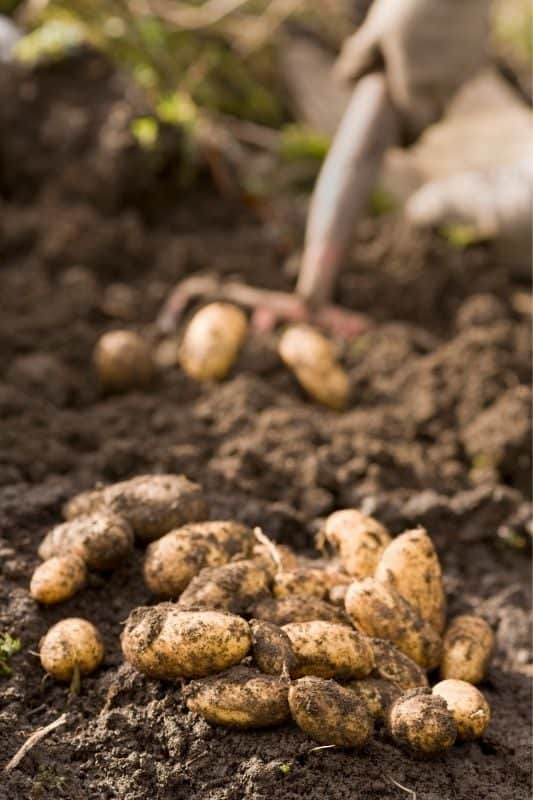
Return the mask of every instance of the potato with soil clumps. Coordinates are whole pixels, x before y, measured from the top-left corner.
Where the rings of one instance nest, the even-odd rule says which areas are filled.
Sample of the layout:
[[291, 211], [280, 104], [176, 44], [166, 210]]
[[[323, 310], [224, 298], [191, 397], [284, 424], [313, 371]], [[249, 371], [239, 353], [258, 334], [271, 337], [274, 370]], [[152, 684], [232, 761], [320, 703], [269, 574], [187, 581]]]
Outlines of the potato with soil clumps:
[[253, 616], [258, 619], [270, 622], [276, 625], [281, 626], [294, 622], [305, 622], [315, 620], [321, 620], [350, 625], [349, 620], [343, 610], [327, 602], [311, 596], [299, 595], [289, 595], [281, 598], [266, 598], [255, 603], [251, 609]]
[[130, 614], [121, 637], [121, 645], [125, 659], [142, 673], [154, 678], [171, 679], [180, 677], [197, 678], [220, 672], [239, 663], [249, 652], [251, 645], [251, 636], [248, 623], [240, 617], [219, 611], [185, 611], [170, 603], [164, 603], [156, 606], [136, 608]]
[[483, 694], [472, 684], [461, 680], [449, 679], [440, 682], [433, 687], [433, 693], [443, 698], [452, 714], [456, 723], [458, 732], [457, 737], [459, 741], [470, 741], [482, 736], [490, 720], [490, 708]]
[[388, 725], [392, 737], [397, 744], [419, 756], [428, 757], [442, 753], [452, 747], [457, 737], [457, 727], [454, 719], [444, 699], [432, 693], [430, 688], [421, 688], [408, 691], [392, 704], [389, 714]]
[[290, 716], [288, 701], [289, 683], [287, 679], [263, 674], [256, 669], [244, 666], [237, 666], [219, 675], [193, 682], [184, 691], [187, 705], [190, 710], [203, 716], [209, 723], [237, 728], [255, 728], [270, 727], [284, 723]]
[[204, 568], [220, 566], [235, 558], [243, 559], [251, 554], [256, 540], [251, 529], [239, 523], [230, 521], [207, 521], [187, 525], [170, 532], [148, 546], [144, 566], [144, 575], [147, 586], [156, 595], [167, 598], [177, 598], [185, 589], [193, 578]]
[[62, 508], [62, 514], [65, 520], [70, 520], [80, 516], [92, 513], [105, 507], [102, 488], [95, 489], [84, 491], [76, 495], [64, 504]]
[[355, 509], [344, 509], [333, 513], [327, 518], [324, 529], [319, 538], [326, 541], [338, 555], [343, 568], [348, 574], [358, 578], [372, 577], [382, 554], [391, 541], [391, 537], [385, 527], [373, 518], [366, 515]]
[[476, 684], [482, 681], [485, 676], [494, 648], [494, 636], [490, 627], [485, 620], [474, 615], [461, 615], [454, 618], [450, 623], [445, 633], [443, 641], [443, 653], [441, 667], [441, 678], [446, 679], [456, 679]]
[[308, 567], [301, 567], [291, 570], [278, 572], [275, 576], [272, 590], [275, 597], [284, 597], [290, 595], [308, 595], [323, 599], [327, 596], [331, 582], [327, 572], [323, 569]]
[[35, 569], [30, 584], [30, 594], [38, 602], [48, 605], [62, 602], [72, 597], [84, 586], [86, 579], [86, 569], [84, 561], [74, 554], [67, 554], [63, 556], [55, 556], [45, 561]]
[[57, 623], [50, 628], [41, 641], [40, 646], [40, 659], [44, 670], [58, 680], [63, 681], [70, 681], [77, 669], [81, 675], [91, 674], [100, 664], [104, 655], [104, 647], [99, 633], [95, 626], [86, 620], [79, 618], [67, 618]]
[[268, 622], [253, 619], [249, 622], [252, 638], [252, 654], [254, 662], [263, 673], [278, 675], [284, 673], [293, 675], [297, 665], [296, 657], [292, 649], [291, 642], [286, 633], [278, 626]]
[[373, 718], [382, 722], [386, 720], [389, 710], [393, 703], [401, 694], [400, 689], [388, 681], [378, 678], [368, 677], [361, 680], [351, 681], [344, 685], [355, 693], [358, 698], [364, 703]]
[[131, 554], [134, 541], [132, 528], [123, 517], [108, 510], [101, 510], [67, 521], [55, 527], [45, 536], [38, 550], [39, 556], [45, 560], [58, 556], [72, 554], [81, 558], [90, 569], [99, 570], [113, 569]]
[[334, 745], [347, 748], [358, 748], [364, 746], [369, 740], [373, 731], [373, 720], [364, 702], [357, 697], [355, 693], [333, 681], [313, 676], [307, 676], [294, 681], [289, 690], [289, 706], [293, 719], [301, 730], [317, 742], [324, 745]]
[[446, 603], [440, 563], [432, 542], [424, 529], [419, 528], [407, 531], [394, 539], [383, 552], [375, 572], [375, 579], [379, 582], [392, 587], [416, 609], [422, 618], [428, 621], [438, 633], [442, 633], [446, 622]]
[[247, 330], [247, 318], [243, 311], [236, 306], [223, 302], [214, 302], [204, 307], [193, 316], [186, 329], [181, 343], [179, 357], [181, 367], [192, 378], [199, 381], [222, 380], [227, 374], [236, 360], [245, 338]]
[[278, 351], [282, 360], [294, 374], [297, 380], [306, 392], [319, 403], [335, 410], [341, 410], [345, 408], [349, 399], [350, 387], [348, 376], [337, 362], [334, 347], [323, 335], [309, 325], [302, 324], [289, 327], [282, 336], [279, 343]]
[[269, 593], [270, 574], [259, 561], [250, 559], [235, 562], [212, 568], [204, 568], [189, 584], [180, 597], [178, 604], [183, 609], [203, 608], [229, 611], [238, 614], [247, 612], [254, 602]]
[[355, 581], [348, 589], [345, 601], [346, 610], [356, 628], [368, 636], [389, 640], [397, 648], [425, 670], [431, 670], [440, 664], [442, 652], [442, 642], [436, 631], [427, 621], [423, 620], [412, 606], [390, 586], [385, 586], [370, 577], [360, 581]]
[[422, 668], [388, 641], [383, 639], [371, 638], [370, 643], [374, 654], [375, 668], [373, 674], [379, 678], [384, 680], [403, 691], [420, 687], [428, 687], [428, 680], [426, 674]]
[[297, 664], [292, 673], [294, 677], [309, 675], [326, 678], [352, 679], [366, 677], [374, 667], [373, 653], [368, 639], [345, 625], [316, 620], [308, 622], [298, 622], [285, 625], [283, 630], [289, 638]]
[[147, 387], [152, 380], [154, 373], [154, 367], [149, 347], [143, 338], [133, 331], [117, 330], [104, 334], [99, 340], [94, 350], [93, 361], [100, 384], [107, 392], [120, 392]]

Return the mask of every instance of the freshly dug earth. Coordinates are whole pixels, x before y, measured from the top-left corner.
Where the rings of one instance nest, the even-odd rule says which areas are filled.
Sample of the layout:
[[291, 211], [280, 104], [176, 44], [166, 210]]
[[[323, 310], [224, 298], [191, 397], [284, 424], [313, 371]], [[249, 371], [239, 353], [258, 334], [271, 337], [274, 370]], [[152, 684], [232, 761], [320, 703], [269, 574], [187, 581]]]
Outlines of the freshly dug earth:
[[[275, 288], [291, 285], [279, 246], [285, 239], [288, 204], [280, 200], [266, 223], [217, 196], [206, 177], [195, 192], [178, 187], [179, 141], [166, 130], [160, 157], [139, 150], [129, 134], [130, 103], [143, 107], [126, 83], [98, 58], [85, 54], [30, 75], [0, 70], [0, 276], [2, 357], [0, 371], [0, 629], [22, 639], [22, 651], [12, 658], [12, 676], [0, 679], [0, 752], [6, 763], [32, 732], [67, 712], [67, 723], [33, 748], [16, 769], [2, 776], [0, 795], [7, 800], [107, 799], [212, 800], [406, 798], [405, 786], [421, 799], [518, 800], [530, 797], [529, 722], [528, 556], [520, 546], [529, 520], [529, 320], [513, 307], [513, 296], [527, 288], [509, 264], [497, 264], [489, 247], [459, 252], [434, 238], [414, 237], [396, 216], [361, 223], [353, 261], [343, 275], [337, 299], [374, 316], [376, 328], [347, 347], [344, 357], [354, 389], [348, 410], [340, 414], [310, 405], [277, 357], [274, 338], [250, 339], [228, 380], [219, 386], [197, 386], [174, 366], [161, 372], [151, 390], [110, 397], [100, 395], [89, 366], [93, 346], [103, 331], [126, 325], [146, 332], [171, 284], [191, 271], [215, 271]], [[470, 610], [489, 619], [498, 637], [495, 662], [482, 688], [492, 707], [492, 722], [483, 740], [458, 746], [433, 763], [413, 761], [380, 735], [361, 753], [317, 749], [295, 726], [241, 733], [213, 727], [186, 710], [179, 685], [149, 680], [122, 663], [118, 635], [131, 607], [152, 602], [142, 580], [142, 552], [110, 574], [92, 574], [88, 588], [59, 607], [39, 608], [27, 590], [42, 535], [60, 519], [60, 505], [77, 491], [145, 472], [183, 472], [205, 485], [214, 518], [236, 518], [300, 549], [308, 549], [322, 518], [336, 508], [355, 506], [374, 515], [395, 533], [420, 523], [431, 531], [442, 559], [451, 614]], [[44, 676], [35, 652], [48, 626], [67, 616], [84, 616], [100, 627], [107, 650], [102, 668], [83, 680], [78, 696]], [[109, 316], [119, 296], [127, 322]], [[129, 290], [109, 286], [128, 281]]]

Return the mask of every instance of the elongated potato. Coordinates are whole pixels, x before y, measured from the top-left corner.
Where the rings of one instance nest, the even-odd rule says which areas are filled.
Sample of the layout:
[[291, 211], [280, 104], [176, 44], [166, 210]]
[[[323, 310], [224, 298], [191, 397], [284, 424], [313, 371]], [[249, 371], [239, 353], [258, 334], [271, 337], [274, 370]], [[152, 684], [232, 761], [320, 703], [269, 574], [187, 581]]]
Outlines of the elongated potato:
[[250, 627], [252, 638], [252, 654], [254, 662], [262, 673], [279, 675], [283, 673], [293, 675], [297, 665], [296, 657], [292, 649], [291, 642], [289, 638], [282, 628], [271, 623], [259, 620], [250, 620]]
[[34, 571], [30, 584], [30, 592], [33, 598], [43, 604], [53, 604], [61, 602], [74, 596], [83, 586], [86, 580], [86, 572], [85, 563], [78, 556], [71, 554], [53, 557], [45, 561]]
[[309, 325], [300, 324], [289, 327], [282, 336], [279, 343], [278, 351], [282, 360], [294, 374], [299, 383], [308, 394], [319, 403], [335, 410], [341, 410], [345, 408], [349, 398], [350, 388], [348, 376], [337, 362], [333, 346], [323, 335]]
[[349, 588], [345, 598], [346, 610], [356, 628], [370, 637], [386, 639], [425, 670], [433, 669], [440, 664], [443, 643], [434, 628], [419, 616], [416, 610], [400, 595], [391, 587], [382, 585], [372, 578], [367, 578], [362, 581], [355, 581]]
[[431, 623], [438, 633], [442, 633], [446, 620], [446, 603], [440, 563], [432, 542], [424, 529], [420, 528], [405, 532], [392, 541], [383, 552], [375, 572], [376, 581], [391, 586], [409, 602], [417, 610], [421, 617]]
[[141, 672], [155, 678], [171, 679], [179, 677], [196, 678], [220, 672], [240, 662], [249, 652], [251, 645], [251, 637], [248, 624], [241, 617], [217, 611], [182, 611], [172, 603], [163, 603], [156, 606], [136, 608], [131, 612], [121, 637], [122, 650], [126, 660]]
[[89, 568], [97, 570], [111, 569], [121, 563], [133, 550], [133, 533], [130, 526], [124, 518], [107, 510], [103, 510], [75, 518], [56, 526], [45, 536], [38, 550], [39, 556], [45, 560], [61, 555], [74, 554], [83, 560]]
[[191, 683], [185, 691], [187, 705], [190, 710], [203, 716], [209, 723], [237, 728], [257, 728], [274, 726], [285, 722], [290, 716], [288, 700], [289, 679], [263, 674], [257, 670], [246, 666], [237, 666], [221, 674]]
[[246, 336], [247, 328], [247, 319], [243, 311], [232, 304], [221, 302], [214, 302], [204, 307], [193, 316], [186, 329], [181, 343], [179, 357], [182, 368], [188, 375], [198, 381], [221, 380], [226, 376], [236, 359]]
[[458, 730], [457, 738], [461, 741], [468, 741], [481, 737], [490, 721], [490, 707], [483, 694], [470, 683], [461, 680], [449, 679], [437, 683], [433, 688], [433, 693], [442, 697], [445, 701], [454, 718]]
[[300, 567], [292, 570], [279, 572], [275, 575], [273, 587], [273, 593], [275, 597], [284, 597], [288, 595], [308, 595], [324, 599], [328, 593], [331, 582], [325, 570], [311, 567]]
[[315, 620], [322, 620], [349, 624], [349, 620], [343, 610], [317, 598], [309, 596], [289, 595], [281, 598], [266, 598], [255, 603], [251, 609], [251, 613], [258, 619], [267, 621], [280, 626], [293, 622], [303, 622]]
[[88, 490], [78, 494], [73, 497], [63, 505], [62, 512], [64, 519], [68, 521], [76, 517], [92, 513], [105, 507], [102, 488], [98, 489]]
[[450, 623], [445, 633], [443, 641], [443, 654], [441, 666], [441, 675], [443, 679], [458, 679], [474, 684], [481, 682], [485, 676], [494, 648], [494, 636], [490, 627], [485, 620], [474, 615], [461, 615], [454, 618]]
[[322, 536], [333, 548], [338, 555], [343, 568], [348, 574], [358, 578], [372, 577], [383, 552], [391, 540], [388, 530], [376, 520], [355, 509], [344, 509], [333, 513], [327, 518]]
[[388, 641], [382, 639], [372, 638], [370, 642], [374, 655], [375, 667], [373, 674], [404, 691], [420, 687], [428, 687], [428, 682], [426, 674], [422, 668]]
[[299, 728], [320, 744], [351, 748], [363, 747], [369, 740], [373, 730], [373, 721], [364, 702], [353, 692], [333, 681], [313, 676], [306, 676], [294, 682], [289, 689], [289, 705], [292, 716]]
[[41, 641], [40, 646], [40, 659], [44, 670], [58, 680], [63, 681], [71, 680], [76, 667], [81, 675], [90, 674], [98, 667], [104, 657], [104, 647], [99, 633], [95, 626], [85, 619], [79, 618], [67, 618], [57, 623], [51, 627]]
[[112, 392], [120, 392], [132, 389], [146, 387], [152, 380], [154, 373], [154, 367], [148, 345], [141, 336], [132, 331], [122, 330], [116, 330], [104, 334], [98, 342], [94, 350], [93, 359], [99, 381], [105, 390]]
[[190, 583], [181, 595], [178, 603], [181, 608], [204, 608], [224, 610], [239, 614], [247, 612], [254, 602], [268, 594], [270, 579], [269, 574], [257, 560], [242, 560], [212, 568], [204, 568]]
[[453, 746], [457, 736], [457, 727], [452, 714], [443, 698], [433, 694], [429, 688], [422, 688], [409, 691], [393, 703], [389, 713], [389, 729], [393, 739], [399, 745], [422, 757], [428, 757], [439, 754]]
[[371, 716], [375, 719], [381, 721], [386, 720], [390, 708], [395, 700], [400, 696], [401, 692], [399, 688], [388, 681], [379, 678], [367, 677], [363, 679], [351, 681], [346, 685], [366, 706]]
[[367, 638], [361, 635], [347, 626], [324, 621], [316, 621], [291, 623], [284, 626], [283, 630], [289, 638], [296, 661], [296, 668], [292, 671], [295, 677], [310, 675], [326, 678], [362, 678], [370, 674], [374, 666], [373, 652]]

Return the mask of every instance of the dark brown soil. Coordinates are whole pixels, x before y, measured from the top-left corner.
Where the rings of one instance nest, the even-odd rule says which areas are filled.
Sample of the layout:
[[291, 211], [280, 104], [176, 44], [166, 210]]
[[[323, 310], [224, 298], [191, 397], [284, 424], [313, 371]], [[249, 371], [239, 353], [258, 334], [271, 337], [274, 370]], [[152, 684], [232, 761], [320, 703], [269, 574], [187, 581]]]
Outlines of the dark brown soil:
[[[342, 278], [338, 300], [375, 316], [377, 327], [345, 350], [353, 386], [353, 402], [341, 415], [311, 406], [278, 361], [272, 340], [250, 341], [230, 379], [216, 387], [196, 386], [175, 368], [162, 371], [152, 391], [107, 398], [100, 396], [89, 367], [92, 348], [102, 331], [124, 325], [147, 330], [172, 282], [192, 270], [216, 271], [274, 287], [290, 286], [278, 248], [276, 214], [269, 225], [221, 200], [208, 183], [194, 193], [177, 188], [177, 138], [170, 134], [164, 154], [156, 160], [137, 149], [128, 132], [129, 103], [143, 104], [101, 60], [85, 55], [30, 76], [0, 70], [0, 294], [2, 298], [0, 384], [0, 627], [23, 641], [10, 678], [0, 678], [0, 759], [6, 762], [33, 731], [68, 712], [68, 723], [40, 743], [0, 783], [0, 797], [10, 800], [82, 799], [159, 800], [341, 800], [412, 797], [394, 781], [415, 792], [418, 800], [521, 800], [530, 797], [529, 557], [523, 548], [530, 519], [529, 321], [514, 309], [513, 298], [527, 287], [509, 264], [498, 264], [487, 247], [458, 253], [436, 239], [413, 237], [398, 218], [362, 222], [354, 259]], [[40, 609], [26, 590], [41, 536], [60, 518], [61, 503], [78, 490], [144, 472], [183, 472], [205, 485], [214, 517], [231, 517], [262, 526], [271, 537], [308, 549], [321, 518], [335, 508], [356, 504], [397, 531], [418, 523], [428, 526], [444, 562], [451, 613], [472, 608], [494, 624], [498, 644], [495, 663], [484, 686], [494, 717], [483, 740], [458, 747], [431, 764], [412, 760], [379, 735], [363, 753], [318, 750], [294, 727], [242, 733], [213, 728], [186, 710], [178, 686], [147, 680], [122, 663], [118, 635], [130, 608], [151, 601], [141, 579], [142, 552], [111, 575], [94, 575], [87, 590], [59, 608]], [[104, 667], [83, 683], [78, 697], [44, 676], [34, 652], [48, 625], [69, 614], [85, 616], [99, 625], [107, 647]], [[127, 324], [108, 315], [111, 284], [128, 281]]]

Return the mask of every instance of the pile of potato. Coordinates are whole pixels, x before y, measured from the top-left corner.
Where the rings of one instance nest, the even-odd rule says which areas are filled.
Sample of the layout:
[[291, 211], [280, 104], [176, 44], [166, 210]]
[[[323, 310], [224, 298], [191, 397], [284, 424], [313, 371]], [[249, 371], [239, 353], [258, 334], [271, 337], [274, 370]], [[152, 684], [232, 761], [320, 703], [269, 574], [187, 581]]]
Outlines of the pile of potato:
[[[447, 621], [441, 568], [430, 537], [422, 528], [407, 531], [393, 539], [378, 521], [352, 508], [333, 513], [326, 521], [318, 542], [324, 557], [311, 560], [298, 556], [286, 546], [275, 547], [262, 533], [235, 521], [206, 520], [208, 509], [200, 487], [181, 476], [143, 476], [75, 497], [64, 508], [67, 521], [50, 531], [38, 551], [45, 560], [32, 577], [31, 595], [46, 604], [68, 598], [82, 586], [87, 569], [108, 569], [126, 556], [136, 539], [147, 546], [144, 565], [145, 584], [162, 602], [132, 610], [123, 630], [121, 644], [125, 660], [153, 679], [190, 681], [182, 689], [189, 709], [214, 724], [243, 728], [269, 727], [291, 720], [318, 743], [356, 749], [368, 742], [376, 728], [384, 727], [394, 742], [416, 755], [429, 756], [443, 752], [455, 743], [481, 737], [491, 717], [488, 703], [475, 685], [484, 679], [493, 647], [493, 634], [484, 619], [466, 614]], [[66, 619], [51, 628], [40, 645], [43, 668], [60, 680], [70, 680], [76, 668], [82, 675], [96, 669], [104, 654], [97, 630], [86, 620]], [[441, 680], [430, 687], [428, 672], [432, 679], [439, 670]]]

